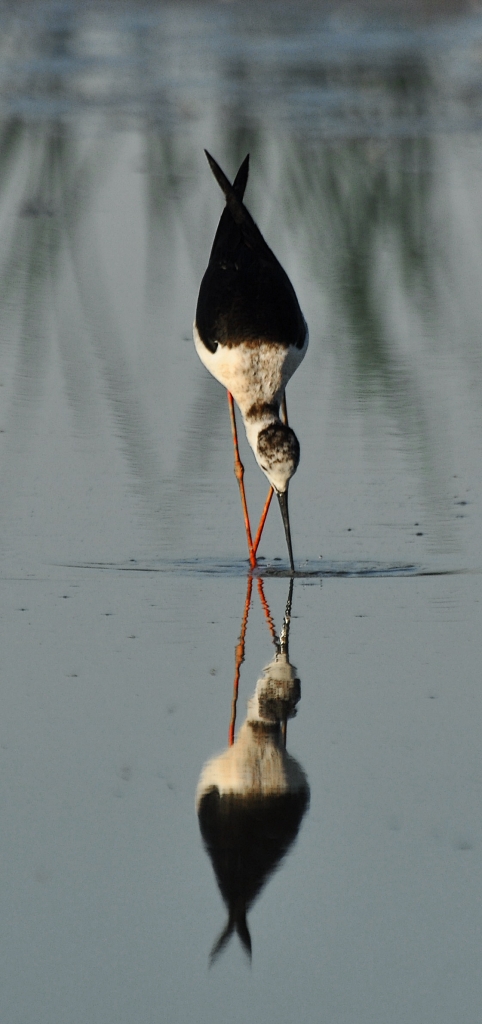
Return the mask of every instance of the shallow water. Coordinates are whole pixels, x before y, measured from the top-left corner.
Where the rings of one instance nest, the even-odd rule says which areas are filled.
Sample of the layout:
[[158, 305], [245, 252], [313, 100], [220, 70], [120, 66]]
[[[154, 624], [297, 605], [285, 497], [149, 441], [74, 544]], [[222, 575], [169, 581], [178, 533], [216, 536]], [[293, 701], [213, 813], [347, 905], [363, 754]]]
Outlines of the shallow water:
[[[341, 1024], [479, 1021], [482, 992], [480, 961], [482, 857], [480, 732], [482, 362], [480, 288], [482, 268], [481, 17], [442, 15], [419, 21], [315, 6], [209, 4], [25, 5], [1, 13], [0, 108], [0, 394], [2, 709], [0, 732], [1, 1019], [24, 1024], [127, 1024], [151, 1021], [325, 1021]], [[232, 176], [248, 150], [252, 160], [246, 202], [294, 283], [311, 330], [308, 355], [288, 387], [289, 416], [301, 442], [302, 460], [289, 492], [296, 567], [289, 632], [289, 698], [260, 725], [243, 727], [247, 705], [267, 664], [278, 667], [290, 581], [279, 510], [270, 511], [258, 570], [249, 574], [224, 392], [199, 364], [192, 342], [193, 309], [223, 202], [202, 152], [206, 146]], [[229, 803], [223, 840], [208, 857], [198, 821], [202, 767], [226, 750], [231, 735], [255, 737], [236, 780], [259, 774], [236, 807]], [[209, 967], [210, 953], [228, 918], [219, 888], [239, 895], [250, 874], [247, 921], [252, 943], [251, 967], [236, 933]], [[266, 484], [241, 437], [249, 502], [255, 520], [265, 499]], [[214, 818], [201, 816], [204, 838], [214, 835]]]

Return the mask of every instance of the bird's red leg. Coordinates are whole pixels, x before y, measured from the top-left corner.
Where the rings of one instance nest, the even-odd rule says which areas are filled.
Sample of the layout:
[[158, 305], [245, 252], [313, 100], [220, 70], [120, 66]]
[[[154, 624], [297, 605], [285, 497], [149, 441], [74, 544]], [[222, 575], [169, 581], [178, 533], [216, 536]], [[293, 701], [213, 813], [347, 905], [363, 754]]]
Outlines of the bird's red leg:
[[235, 649], [235, 672], [233, 688], [233, 693], [228, 740], [230, 747], [234, 742], [238, 693], [239, 687], [240, 671], [245, 655], [245, 641], [248, 617], [251, 601], [253, 578], [249, 574], [248, 579], [245, 603], [238, 643]]
[[238, 481], [245, 525], [248, 547], [250, 564], [252, 568], [257, 567], [256, 554], [253, 545], [249, 517], [243, 479], [244, 475], [244, 468], [240, 459], [233, 397], [228, 390], [228, 401], [234, 449], [234, 469], [235, 475]]
[[[272, 487], [270, 487], [261, 517], [255, 539], [253, 545], [254, 554], [256, 555], [270, 506], [274, 491]], [[287, 408], [286, 401], [286, 394], [284, 393], [281, 406], [281, 414], [283, 423], [288, 424]]]
[[270, 506], [274, 491], [272, 487], [270, 487], [265, 504], [261, 517], [256, 536], [253, 545], [253, 549], [255, 556], [261, 539], [261, 537]]

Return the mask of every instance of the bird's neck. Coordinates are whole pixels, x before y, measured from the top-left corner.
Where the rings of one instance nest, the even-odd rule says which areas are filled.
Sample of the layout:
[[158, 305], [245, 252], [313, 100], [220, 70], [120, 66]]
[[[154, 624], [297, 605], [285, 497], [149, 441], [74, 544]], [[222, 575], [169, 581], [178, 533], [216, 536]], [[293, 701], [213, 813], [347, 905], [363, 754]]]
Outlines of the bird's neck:
[[243, 417], [248, 443], [256, 455], [258, 438], [261, 431], [271, 424], [280, 422], [279, 411], [279, 406], [275, 404], [261, 403], [243, 413]]

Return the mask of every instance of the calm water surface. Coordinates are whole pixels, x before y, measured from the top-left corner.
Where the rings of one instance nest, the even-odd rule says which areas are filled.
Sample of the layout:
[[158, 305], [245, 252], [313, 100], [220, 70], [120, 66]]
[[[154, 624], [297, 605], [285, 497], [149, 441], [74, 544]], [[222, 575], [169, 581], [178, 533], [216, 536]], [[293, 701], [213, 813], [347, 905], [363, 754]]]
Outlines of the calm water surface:
[[[2, 710], [0, 729], [1, 1020], [14, 1024], [145, 1024], [153, 1022], [328, 1022], [332, 1024], [475, 1024], [480, 1020], [482, 904], [481, 615], [482, 295], [482, 19], [476, 13], [411, 21], [367, 12], [272, 4], [36, 5], [2, 8], [0, 55], [0, 395]], [[249, 579], [225, 394], [201, 366], [192, 343], [192, 315], [223, 201], [202, 153], [206, 146], [232, 177], [247, 151], [252, 155], [246, 202], [291, 277], [310, 327], [310, 351], [288, 388], [289, 417], [300, 439], [303, 460], [289, 490], [297, 577], [290, 597], [282, 523], [274, 507], [260, 548], [263, 583]], [[265, 497], [265, 483], [242, 437], [248, 499], [256, 519]]]

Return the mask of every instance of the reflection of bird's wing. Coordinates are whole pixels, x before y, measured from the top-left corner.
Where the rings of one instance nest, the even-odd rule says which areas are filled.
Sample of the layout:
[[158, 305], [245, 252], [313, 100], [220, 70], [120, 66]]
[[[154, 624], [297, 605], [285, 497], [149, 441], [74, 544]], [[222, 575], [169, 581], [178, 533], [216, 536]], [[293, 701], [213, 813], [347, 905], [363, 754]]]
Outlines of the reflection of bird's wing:
[[297, 791], [250, 798], [233, 792], [221, 795], [217, 787], [211, 786], [201, 797], [198, 804], [198, 819], [205, 847], [210, 857], [220, 891], [228, 911], [228, 922], [213, 947], [210, 958], [212, 963], [226, 946], [231, 936], [236, 931], [246, 952], [250, 956], [251, 942], [246, 920], [247, 913], [269, 878], [279, 865], [295, 840], [309, 803], [309, 787], [302, 769]]
[[226, 207], [221, 217], [212, 248], [209, 264], [201, 284], [196, 314], [196, 326], [201, 340], [211, 352], [215, 352], [219, 343], [231, 347], [245, 341], [274, 342], [287, 348], [291, 345], [301, 349], [305, 341], [306, 325], [294, 290], [286, 273], [267, 244], [242, 200], [249, 170], [248, 158], [243, 162], [232, 186], [217, 163], [207, 154], [211, 168], [226, 197]]

